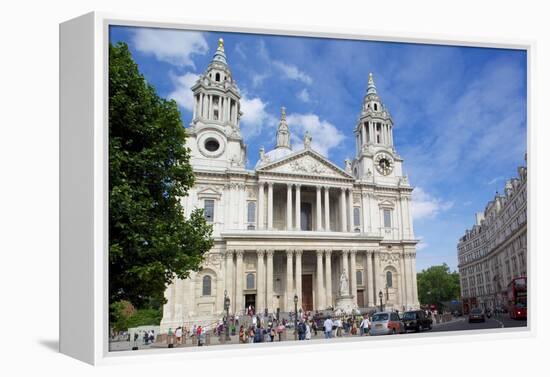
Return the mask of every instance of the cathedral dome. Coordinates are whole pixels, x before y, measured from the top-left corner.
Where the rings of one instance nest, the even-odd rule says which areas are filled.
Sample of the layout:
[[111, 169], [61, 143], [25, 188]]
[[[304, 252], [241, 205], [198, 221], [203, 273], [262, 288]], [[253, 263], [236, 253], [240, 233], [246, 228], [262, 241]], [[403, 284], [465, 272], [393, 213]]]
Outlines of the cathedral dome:
[[286, 119], [286, 111], [285, 107], [281, 107], [281, 118], [278, 126], [276, 138], [276, 148], [266, 153], [265, 154], [263, 147], [260, 150], [260, 158], [256, 164], [256, 168], [266, 164], [272, 162], [279, 160], [293, 153], [290, 142], [290, 134], [288, 126]]

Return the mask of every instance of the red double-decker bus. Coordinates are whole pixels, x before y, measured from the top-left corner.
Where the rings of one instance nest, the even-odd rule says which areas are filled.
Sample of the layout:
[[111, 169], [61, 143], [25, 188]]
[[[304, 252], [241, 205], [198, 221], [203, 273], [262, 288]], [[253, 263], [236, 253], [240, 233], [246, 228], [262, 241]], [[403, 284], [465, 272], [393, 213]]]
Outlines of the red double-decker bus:
[[515, 319], [527, 319], [527, 277], [518, 277], [513, 279], [508, 285], [508, 309], [510, 318]]

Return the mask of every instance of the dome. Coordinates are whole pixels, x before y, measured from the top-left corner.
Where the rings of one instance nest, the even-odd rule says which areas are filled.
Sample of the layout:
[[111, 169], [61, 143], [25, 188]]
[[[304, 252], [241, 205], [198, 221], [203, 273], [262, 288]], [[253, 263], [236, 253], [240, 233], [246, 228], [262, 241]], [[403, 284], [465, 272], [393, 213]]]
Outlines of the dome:
[[257, 168], [268, 163], [270, 163], [281, 159], [293, 153], [292, 149], [287, 148], [283, 148], [279, 147], [281, 148], [276, 148], [266, 153], [265, 154], [264, 160], [260, 159], [258, 160], [256, 164], [256, 168]]

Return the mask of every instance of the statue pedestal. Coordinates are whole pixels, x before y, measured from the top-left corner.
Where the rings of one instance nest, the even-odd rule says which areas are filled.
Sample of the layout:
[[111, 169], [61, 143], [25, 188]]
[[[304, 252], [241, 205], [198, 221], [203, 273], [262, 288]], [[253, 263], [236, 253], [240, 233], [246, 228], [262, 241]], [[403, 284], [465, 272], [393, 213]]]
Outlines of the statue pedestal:
[[336, 297], [336, 300], [335, 311], [341, 311], [346, 314], [352, 314], [352, 311], [357, 308], [356, 307], [353, 300], [354, 296], [352, 295], [341, 295]]

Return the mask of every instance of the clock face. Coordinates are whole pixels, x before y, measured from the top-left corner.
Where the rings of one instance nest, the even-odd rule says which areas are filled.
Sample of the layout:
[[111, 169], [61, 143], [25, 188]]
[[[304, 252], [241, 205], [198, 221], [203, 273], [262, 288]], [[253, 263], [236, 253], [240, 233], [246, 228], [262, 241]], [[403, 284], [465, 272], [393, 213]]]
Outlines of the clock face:
[[390, 174], [392, 172], [394, 163], [393, 158], [389, 155], [385, 153], [379, 153], [375, 158], [375, 166], [379, 173], [385, 176]]

